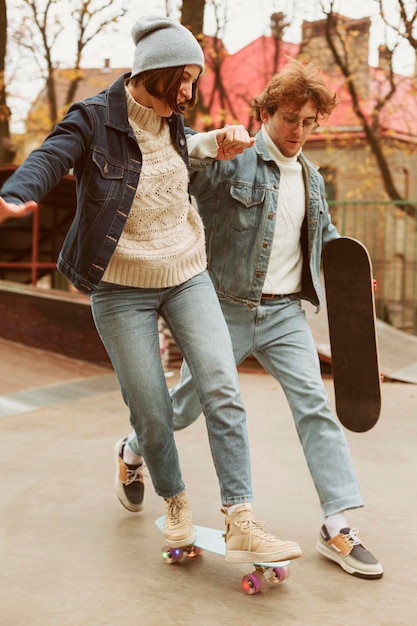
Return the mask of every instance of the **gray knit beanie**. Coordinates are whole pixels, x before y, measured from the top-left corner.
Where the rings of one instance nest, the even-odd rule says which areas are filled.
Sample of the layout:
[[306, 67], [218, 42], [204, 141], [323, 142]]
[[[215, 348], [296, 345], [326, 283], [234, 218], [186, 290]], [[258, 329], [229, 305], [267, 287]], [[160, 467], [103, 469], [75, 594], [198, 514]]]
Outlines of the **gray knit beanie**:
[[131, 35], [136, 46], [134, 57], [131, 77], [148, 70], [189, 65], [199, 65], [204, 72], [204, 57], [201, 47], [191, 32], [175, 20], [157, 15], [148, 15], [139, 19], [132, 28]]

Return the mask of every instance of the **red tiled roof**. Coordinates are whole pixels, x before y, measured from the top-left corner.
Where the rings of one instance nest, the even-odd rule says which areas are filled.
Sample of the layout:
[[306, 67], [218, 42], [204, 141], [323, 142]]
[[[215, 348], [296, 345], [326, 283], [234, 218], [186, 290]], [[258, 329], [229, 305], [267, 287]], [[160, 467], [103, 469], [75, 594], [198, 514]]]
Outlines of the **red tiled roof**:
[[[246, 125], [250, 114], [250, 102], [253, 96], [259, 93], [274, 73], [280, 69], [285, 63], [284, 55], [297, 56], [299, 45], [282, 42], [281, 52], [278, 56], [278, 65], [274, 67], [274, 59], [276, 54], [275, 41], [272, 37], [261, 36], [231, 56], [226, 53], [221, 68], [222, 81], [228, 97], [232, 104], [231, 110], [237, 115], [235, 120], [230, 112], [225, 121], [230, 123], [237, 120]], [[210, 70], [210, 54], [211, 46], [206, 47], [206, 70], [200, 81], [200, 92], [205, 105], [209, 102], [212, 94], [215, 77], [214, 72]], [[217, 93], [210, 107], [211, 113], [215, 124], [221, 116], [222, 107]]]
[[[222, 108], [218, 93], [214, 97], [210, 108], [211, 116], [217, 128], [224, 122], [238, 121], [248, 127], [250, 118], [250, 102], [254, 95], [259, 94], [275, 72], [280, 70], [287, 61], [286, 56], [297, 58], [300, 49], [299, 45], [281, 41], [278, 62], [273, 62], [276, 55], [275, 40], [269, 36], [261, 36], [234, 54], [225, 56], [221, 69], [222, 82], [230, 104], [230, 109], [235, 117], [230, 112], [222, 118]], [[417, 135], [416, 94], [413, 77], [395, 75], [397, 89], [393, 97], [381, 111], [380, 120], [385, 131], [401, 139], [414, 142]], [[359, 121], [353, 110], [351, 99], [342, 74], [327, 74], [323, 72], [323, 77], [329, 86], [336, 91], [340, 103], [327, 122], [329, 126], [358, 132], [360, 125]], [[372, 112], [378, 96], [389, 88], [387, 80], [381, 68], [369, 67], [369, 99], [361, 104], [369, 116]], [[214, 73], [210, 69], [210, 45], [206, 51], [206, 71], [200, 82], [200, 90], [204, 104], [208, 103], [213, 91]]]
[[[260, 93], [273, 74], [281, 69], [287, 61], [287, 57], [297, 57], [301, 45], [280, 41], [278, 50], [275, 38], [269, 36], [261, 36], [233, 54], [228, 54], [221, 41], [205, 36], [206, 70], [200, 81], [200, 98], [210, 112], [210, 122], [216, 127], [237, 121], [253, 131], [259, 127], [252, 117], [250, 103], [253, 97]], [[415, 142], [417, 137], [417, 124], [416, 107], [417, 93], [413, 78], [395, 75], [397, 89], [393, 97], [380, 113], [380, 121], [386, 134], [407, 141]], [[326, 124], [337, 132], [350, 132], [361, 133], [361, 127], [358, 119], [354, 112], [349, 94], [343, 76], [337, 73], [327, 74], [323, 71], [323, 78], [337, 93], [340, 103]], [[78, 82], [75, 100], [81, 100], [100, 91], [115, 81], [122, 74], [130, 69], [105, 67], [82, 69], [82, 79]], [[381, 68], [369, 68], [369, 100], [362, 103], [363, 108], [371, 115], [378, 95], [388, 88], [387, 80]], [[217, 55], [221, 55], [221, 76], [225, 94], [225, 102], [221, 102], [218, 90], [213, 94], [215, 75], [211, 68], [213, 63], [212, 56], [215, 44], [217, 45]], [[58, 70], [57, 77], [58, 108], [64, 107], [66, 91], [71, 70]], [[199, 117], [196, 123], [197, 128], [204, 128], [203, 118]], [[42, 101], [42, 93], [37, 102]]]

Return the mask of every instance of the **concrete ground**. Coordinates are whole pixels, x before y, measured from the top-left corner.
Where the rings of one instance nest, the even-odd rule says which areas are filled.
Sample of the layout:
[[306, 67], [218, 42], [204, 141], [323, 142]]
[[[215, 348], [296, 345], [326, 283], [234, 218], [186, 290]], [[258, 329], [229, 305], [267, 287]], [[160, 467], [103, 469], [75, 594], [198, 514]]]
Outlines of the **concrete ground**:
[[[0, 340], [0, 555], [0, 626], [154, 626], [162, 624], [200, 626], [270, 625], [325, 626], [415, 626], [417, 618], [416, 567], [417, 539], [416, 456], [417, 432], [417, 386], [397, 383], [383, 383], [383, 411], [378, 425], [366, 434], [347, 433], [367, 507], [349, 513], [349, 524], [359, 527], [362, 540], [380, 558], [385, 570], [383, 579], [371, 581], [354, 578], [315, 553], [315, 541], [322, 521], [319, 503], [295, 433], [289, 408], [277, 382], [266, 374], [241, 371], [240, 380], [248, 414], [257, 518], [266, 520], [271, 531], [299, 542], [305, 555], [292, 563], [290, 579], [253, 597], [244, 594], [239, 584], [242, 576], [251, 566], [227, 564], [222, 558], [209, 554], [174, 565], [165, 565], [159, 554], [164, 541], [153, 522], [163, 511], [163, 502], [155, 494], [147, 478], [146, 507], [141, 514], [131, 514], [119, 504], [113, 492], [114, 470], [113, 449], [115, 441], [129, 430], [127, 413], [111, 370]], [[195, 523], [223, 527], [219, 496], [203, 419], [176, 436]], [[324, 380], [333, 405], [332, 380]], [[166, 380], [170, 386], [178, 380], [178, 372]]]

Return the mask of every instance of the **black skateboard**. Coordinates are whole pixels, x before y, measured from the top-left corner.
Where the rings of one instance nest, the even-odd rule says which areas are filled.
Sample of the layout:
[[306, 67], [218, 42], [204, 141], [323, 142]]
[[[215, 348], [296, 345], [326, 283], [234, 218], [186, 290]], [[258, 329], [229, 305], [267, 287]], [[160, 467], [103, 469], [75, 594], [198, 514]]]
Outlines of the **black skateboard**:
[[366, 247], [356, 240], [345, 236], [332, 241], [325, 247], [323, 255], [323, 267], [325, 283], [333, 375], [337, 416], [347, 429], [357, 432], [369, 431], [378, 421], [381, 408], [381, 396], [375, 316], [374, 285], [370, 258]]

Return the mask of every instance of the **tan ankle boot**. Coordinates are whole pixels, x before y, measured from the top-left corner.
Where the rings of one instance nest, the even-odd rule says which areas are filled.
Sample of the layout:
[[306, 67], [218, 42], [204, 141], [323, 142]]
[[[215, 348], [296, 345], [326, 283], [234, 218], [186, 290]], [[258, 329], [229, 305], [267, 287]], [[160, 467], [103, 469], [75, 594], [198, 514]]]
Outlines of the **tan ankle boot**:
[[238, 563], [243, 562], [274, 562], [298, 558], [302, 555], [301, 549], [295, 541], [284, 541], [272, 535], [267, 531], [264, 523], [255, 521], [253, 511], [243, 503], [229, 515], [226, 508], [221, 510], [226, 516], [226, 561]]
[[196, 537], [194, 528], [192, 524], [192, 518], [188, 500], [185, 490], [173, 498], [165, 498], [166, 510], [166, 514], [164, 526], [164, 536], [169, 543], [170, 547], [180, 547], [190, 545], [194, 542]]

